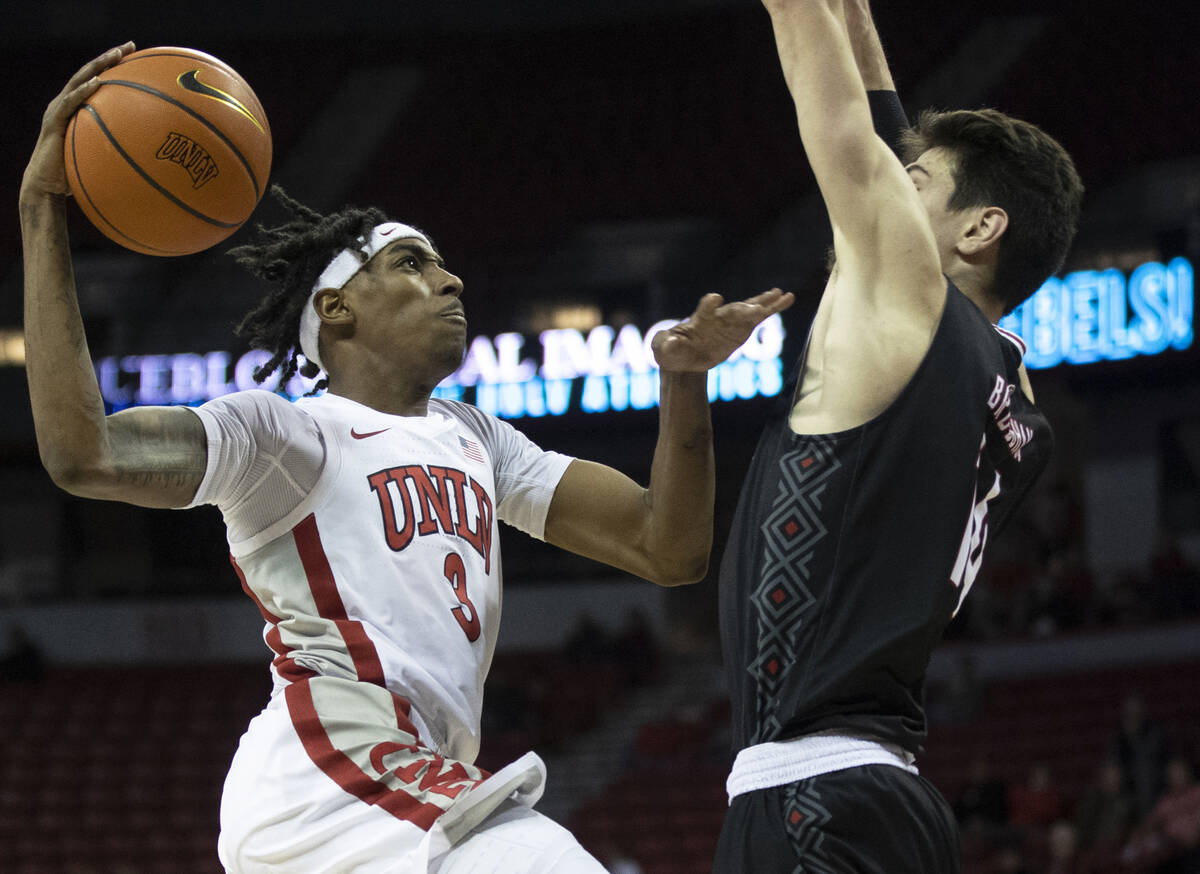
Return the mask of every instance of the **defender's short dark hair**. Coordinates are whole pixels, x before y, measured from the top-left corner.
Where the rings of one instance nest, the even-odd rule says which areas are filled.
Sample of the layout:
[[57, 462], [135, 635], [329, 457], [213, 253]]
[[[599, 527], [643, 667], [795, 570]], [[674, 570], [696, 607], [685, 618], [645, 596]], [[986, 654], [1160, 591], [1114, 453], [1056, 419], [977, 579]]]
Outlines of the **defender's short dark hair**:
[[1084, 187], [1069, 155], [1057, 141], [1034, 125], [992, 109], [943, 112], [927, 111], [921, 114], [916, 125], [904, 134], [902, 145], [904, 163], [911, 163], [922, 153], [938, 146], [951, 153], [955, 188], [947, 206], [954, 210], [980, 206], [998, 206], [1006, 211], [1010, 220], [1001, 241], [992, 295], [1003, 302], [1005, 314], [1021, 303], [1062, 267], [1077, 229]]
[[[259, 383], [276, 370], [280, 371], [279, 392], [299, 370], [307, 377], [317, 376], [319, 369], [309, 361], [300, 369], [297, 363], [300, 317], [319, 275], [336, 254], [346, 248], [357, 249], [360, 244], [359, 238], [369, 236], [371, 229], [389, 220], [383, 212], [374, 208], [345, 207], [339, 212], [321, 215], [288, 196], [280, 186], [273, 184], [269, 193], [291, 216], [283, 223], [272, 228], [257, 224], [258, 240], [229, 250], [238, 263], [273, 286], [272, 291], [242, 319], [235, 332], [253, 347], [271, 352], [272, 357], [253, 373]], [[326, 387], [327, 380], [320, 380], [313, 391]]]

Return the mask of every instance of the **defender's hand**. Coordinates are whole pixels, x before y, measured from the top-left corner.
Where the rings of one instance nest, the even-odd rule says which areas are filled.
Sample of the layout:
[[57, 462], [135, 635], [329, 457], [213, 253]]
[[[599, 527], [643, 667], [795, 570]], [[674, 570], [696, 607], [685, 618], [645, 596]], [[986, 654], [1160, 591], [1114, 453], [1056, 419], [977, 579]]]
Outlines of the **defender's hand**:
[[106, 52], [83, 66], [67, 83], [63, 89], [49, 104], [43, 116], [40, 134], [23, 177], [20, 196], [22, 200], [44, 196], [68, 196], [70, 192], [63, 157], [65, 131], [71, 116], [100, 85], [95, 76], [116, 64], [126, 55], [134, 51], [134, 43], [128, 42]]
[[688, 319], [669, 329], [657, 333], [652, 340], [652, 349], [661, 371], [705, 371], [723, 361], [746, 341], [757, 325], [770, 316], [790, 307], [794, 301], [794, 295], [776, 288], [742, 301], [726, 303], [721, 295], [714, 293], [707, 294], [700, 301], [696, 310]]

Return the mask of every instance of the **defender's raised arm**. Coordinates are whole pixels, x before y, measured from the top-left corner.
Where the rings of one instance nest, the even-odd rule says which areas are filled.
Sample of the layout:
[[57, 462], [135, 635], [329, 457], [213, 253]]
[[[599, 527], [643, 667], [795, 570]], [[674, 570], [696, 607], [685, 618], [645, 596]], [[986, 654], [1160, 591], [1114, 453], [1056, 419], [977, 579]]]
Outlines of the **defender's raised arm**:
[[877, 272], [887, 268], [890, 279], [885, 303], [917, 301], [936, 312], [943, 291], [933, 237], [907, 175], [895, 156], [874, 133], [867, 93], [848, 32], [843, 0], [763, 0], [772, 21], [781, 66], [795, 105], [800, 135], [831, 220], [839, 264], [855, 269], [854, 293], [872, 304], [883, 290]]

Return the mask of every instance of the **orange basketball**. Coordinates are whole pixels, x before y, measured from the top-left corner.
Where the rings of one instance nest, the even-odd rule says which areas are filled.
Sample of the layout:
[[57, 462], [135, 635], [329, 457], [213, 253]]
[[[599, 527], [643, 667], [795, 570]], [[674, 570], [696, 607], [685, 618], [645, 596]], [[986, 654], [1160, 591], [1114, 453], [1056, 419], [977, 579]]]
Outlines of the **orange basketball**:
[[159, 47], [136, 51], [99, 76], [101, 85], [73, 116], [67, 129], [64, 151], [69, 184], [76, 201], [90, 221], [109, 238], [127, 248], [149, 255], [172, 256], [199, 252], [224, 240], [248, 219], [264, 192], [272, 158], [272, 138], [265, 112], [251, 88], [235, 70], [213, 56], [187, 48]]

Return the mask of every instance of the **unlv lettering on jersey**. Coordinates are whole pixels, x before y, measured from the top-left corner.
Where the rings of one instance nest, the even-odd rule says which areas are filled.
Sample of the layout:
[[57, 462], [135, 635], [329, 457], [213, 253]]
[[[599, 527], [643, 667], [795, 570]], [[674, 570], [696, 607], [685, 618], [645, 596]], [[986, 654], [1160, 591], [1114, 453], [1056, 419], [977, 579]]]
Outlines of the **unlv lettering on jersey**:
[[490, 571], [490, 551], [494, 518], [493, 503], [484, 486], [460, 470], [436, 466], [409, 465], [382, 470], [368, 476], [369, 485], [379, 500], [385, 536], [390, 549], [399, 552], [406, 548], [417, 534], [423, 536], [440, 532], [457, 536], [467, 542], [485, 561], [485, 572]]
[[421, 791], [437, 794], [452, 799], [456, 798], [463, 790], [475, 786], [480, 781], [472, 779], [462, 764], [455, 762], [443, 771], [446, 760], [441, 756], [425, 748], [416, 745], [385, 742], [376, 745], [370, 752], [370, 762], [379, 774], [386, 775], [390, 768], [384, 761], [385, 756], [398, 752], [411, 754], [390, 772], [405, 783], [417, 786]]

